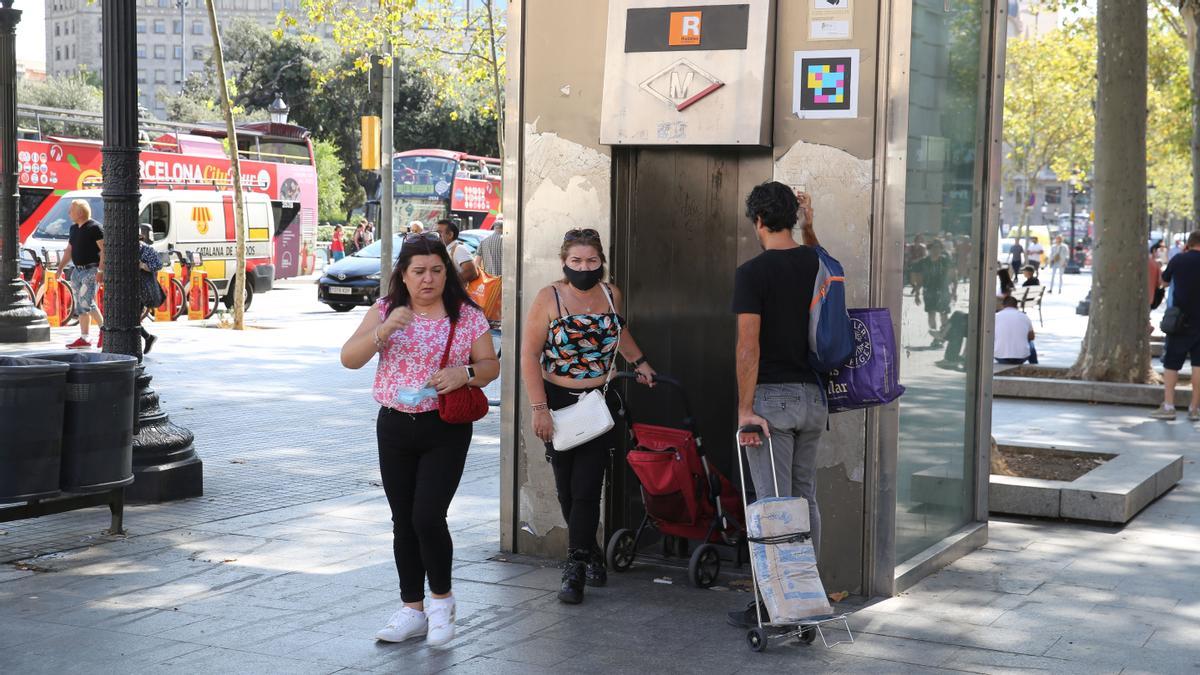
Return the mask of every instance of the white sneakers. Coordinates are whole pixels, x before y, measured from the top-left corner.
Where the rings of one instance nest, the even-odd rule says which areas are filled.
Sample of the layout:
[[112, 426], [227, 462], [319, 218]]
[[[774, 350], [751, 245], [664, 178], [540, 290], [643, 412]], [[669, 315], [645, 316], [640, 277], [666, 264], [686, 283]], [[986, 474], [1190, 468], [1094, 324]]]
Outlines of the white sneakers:
[[414, 637], [426, 635], [428, 628], [428, 621], [425, 613], [409, 607], [403, 607], [398, 611], [394, 613], [385, 627], [377, 632], [376, 639], [380, 641], [391, 642], [402, 642]]
[[453, 597], [439, 599], [434, 597], [426, 601], [426, 611], [428, 618], [428, 625], [427, 644], [431, 646], [441, 646], [453, 639], [455, 632], [455, 602]]
[[441, 646], [452, 640], [455, 634], [455, 603], [453, 597], [440, 599], [432, 598], [425, 600], [426, 611], [422, 612], [409, 607], [403, 607], [390, 618], [388, 624], [376, 633], [376, 640], [395, 643], [403, 642], [418, 636], [425, 636], [427, 644], [431, 646]]

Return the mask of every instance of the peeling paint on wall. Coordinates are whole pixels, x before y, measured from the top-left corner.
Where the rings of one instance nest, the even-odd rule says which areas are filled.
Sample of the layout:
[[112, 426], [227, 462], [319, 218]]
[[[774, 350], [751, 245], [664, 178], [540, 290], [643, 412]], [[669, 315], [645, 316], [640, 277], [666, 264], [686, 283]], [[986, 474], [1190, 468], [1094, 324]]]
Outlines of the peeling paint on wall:
[[[872, 163], [837, 148], [800, 141], [789, 148], [775, 163], [774, 175], [776, 180], [792, 186], [803, 186], [813, 198], [814, 227], [821, 244], [844, 265], [847, 278], [847, 304], [853, 307], [867, 307], [869, 297], [871, 237], [870, 222], [872, 203]], [[818, 460], [819, 468], [843, 466], [848, 480], [862, 483], [864, 470], [865, 437], [864, 433], [865, 411], [854, 411], [831, 416], [831, 430], [822, 437]]]
[[[563, 233], [571, 228], [592, 228], [600, 232], [606, 247], [610, 241], [610, 210], [611, 157], [599, 150], [565, 139], [553, 132], [538, 132], [535, 123], [525, 124], [524, 192], [527, 196], [521, 226], [522, 250], [522, 287], [528, 290], [521, 299], [521, 316], [526, 315], [538, 289], [561, 277], [560, 247]], [[566, 530], [559, 506], [551, 467], [545, 460], [544, 444], [532, 433], [528, 406], [523, 403], [520, 409], [522, 436], [519, 445], [522, 455], [518, 470], [520, 528], [526, 533], [521, 538], [521, 552], [533, 554], [558, 555], [565, 551]]]

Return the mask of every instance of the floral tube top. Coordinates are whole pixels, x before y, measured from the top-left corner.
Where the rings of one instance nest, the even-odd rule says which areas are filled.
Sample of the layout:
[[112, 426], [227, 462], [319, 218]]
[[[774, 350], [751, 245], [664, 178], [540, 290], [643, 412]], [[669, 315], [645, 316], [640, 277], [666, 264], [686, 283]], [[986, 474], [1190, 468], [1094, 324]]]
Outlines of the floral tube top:
[[548, 373], [580, 380], [594, 378], [606, 375], [614, 362], [619, 333], [624, 320], [615, 313], [595, 313], [591, 314], [573, 314], [554, 318], [549, 325], [548, 340], [543, 349], [541, 361], [544, 370]]

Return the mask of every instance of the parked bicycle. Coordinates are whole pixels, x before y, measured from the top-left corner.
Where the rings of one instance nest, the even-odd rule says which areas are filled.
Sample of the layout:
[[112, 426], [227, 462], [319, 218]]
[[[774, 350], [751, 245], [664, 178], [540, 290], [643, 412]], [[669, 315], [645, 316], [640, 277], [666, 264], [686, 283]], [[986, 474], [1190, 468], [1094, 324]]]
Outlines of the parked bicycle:
[[[27, 295], [35, 306], [45, 311], [46, 279], [46, 268], [51, 256], [44, 248], [40, 256], [32, 248], [23, 248], [22, 253], [28, 255], [33, 262], [34, 266], [27, 279], [22, 279]], [[57, 280], [59, 295], [58, 311], [59, 325], [65, 326], [74, 325], [79, 319], [74, 313], [75, 301], [74, 292], [66, 278], [60, 276]]]

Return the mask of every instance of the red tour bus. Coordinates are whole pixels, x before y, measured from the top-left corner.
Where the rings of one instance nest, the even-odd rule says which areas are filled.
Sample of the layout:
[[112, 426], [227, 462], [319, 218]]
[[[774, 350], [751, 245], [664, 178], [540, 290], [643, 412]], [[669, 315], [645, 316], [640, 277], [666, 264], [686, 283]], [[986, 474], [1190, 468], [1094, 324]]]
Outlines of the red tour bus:
[[[317, 202], [317, 171], [308, 131], [295, 125], [257, 121], [237, 127], [237, 143], [244, 191], [267, 194], [274, 210], [273, 259], [276, 280], [301, 275], [303, 251], [315, 249]], [[20, 194], [19, 241], [24, 242], [65, 193], [97, 186], [102, 169], [101, 141], [40, 133], [44, 122], [65, 122], [78, 125], [102, 124], [102, 117], [96, 113], [59, 110], [30, 106], [19, 106], [22, 137], [18, 142], [18, 182]], [[186, 124], [141, 120], [140, 178], [144, 189], [210, 189], [231, 185], [230, 163], [224, 151], [225, 126], [216, 124]]]
[[418, 220], [428, 225], [446, 217], [457, 218], [462, 222], [462, 229], [489, 229], [501, 212], [501, 163], [499, 159], [472, 155], [461, 152], [438, 149], [418, 149], [393, 154], [394, 200], [394, 219], [397, 229], [403, 229], [411, 221]]

